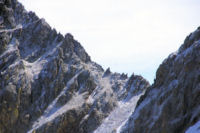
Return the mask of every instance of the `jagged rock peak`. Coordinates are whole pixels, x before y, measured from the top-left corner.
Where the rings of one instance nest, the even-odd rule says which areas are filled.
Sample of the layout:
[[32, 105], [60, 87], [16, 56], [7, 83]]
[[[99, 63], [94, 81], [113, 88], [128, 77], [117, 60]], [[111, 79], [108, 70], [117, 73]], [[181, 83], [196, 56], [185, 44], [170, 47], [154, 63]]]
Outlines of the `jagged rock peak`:
[[104, 76], [107, 76], [111, 74], [110, 68], [107, 68], [104, 74]]
[[106, 132], [110, 133], [121, 127], [126, 121], [133, 111], [140, 96], [142, 96], [150, 84], [140, 76], [135, 75], [130, 78], [123, 74], [108, 72], [110, 73], [104, 77], [104, 71], [102, 67], [91, 60], [89, 56], [79, 42], [75, 40], [73, 36], [69, 33], [64, 36], [59, 33], [54, 29], [53, 30], [45, 20], [37, 17], [34, 12], [27, 12], [21, 4], [15, 0], [0, 0], [0, 133], [10, 133], [15, 132], [19, 133], [46, 132], [54, 132], [65, 133], [63, 132], [78, 133], [95, 132], [97, 133]]

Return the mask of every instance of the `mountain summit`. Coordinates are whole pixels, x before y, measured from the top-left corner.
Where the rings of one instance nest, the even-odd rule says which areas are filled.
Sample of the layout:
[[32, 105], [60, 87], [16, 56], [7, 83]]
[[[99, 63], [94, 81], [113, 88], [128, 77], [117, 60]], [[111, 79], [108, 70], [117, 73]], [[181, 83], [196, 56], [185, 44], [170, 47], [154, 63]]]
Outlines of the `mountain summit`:
[[189, 133], [199, 133], [200, 123], [199, 111], [200, 99], [200, 27], [186, 38], [184, 43], [177, 52], [171, 54], [160, 66], [157, 71], [154, 83], [150, 86], [148, 82], [143, 77], [133, 74], [129, 77], [125, 74], [114, 73], [108, 68], [105, 72], [101, 66], [92, 61], [90, 57], [78, 41], [69, 33], [64, 36], [53, 29], [44, 20], [39, 18], [32, 12], [27, 12], [21, 4], [16, 0], [0, 0], [0, 133], [93, 133], [180, 133], [184, 132]]
[[47, 24], [44, 19], [40, 19], [32, 12], [27, 12], [21, 4], [15, 0], [1, 0], [0, 3], [0, 61], [0, 133], [46, 132], [50, 133], [61, 132], [77, 133], [86, 132], [111, 132], [122, 126], [126, 122], [133, 111], [139, 98], [145, 91], [150, 84], [143, 78], [134, 74], [130, 77], [124, 74], [113, 73], [108, 69], [105, 73], [101, 66], [92, 61], [89, 56], [79, 42], [74, 39], [72, 35], [68, 33], [64, 36], [58, 33]]

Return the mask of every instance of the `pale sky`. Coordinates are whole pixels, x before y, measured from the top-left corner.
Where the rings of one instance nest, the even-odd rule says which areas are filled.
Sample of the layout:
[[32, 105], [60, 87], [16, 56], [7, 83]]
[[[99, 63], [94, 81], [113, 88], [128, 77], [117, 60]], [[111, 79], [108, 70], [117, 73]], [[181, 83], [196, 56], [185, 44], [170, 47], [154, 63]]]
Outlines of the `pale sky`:
[[40, 18], [44, 18], [55, 29], [63, 34], [70, 33], [74, 36], [74, 38], [80, 42], [94, 61], [103, 66], [104, 69], [110, 67], [112, 72], [128, 73], [129, 77], [133, 73], [142, 75], [144, 77], [152, 83], [157, 69], [164, 59], [171, 53], [177, 50], [183, 42], [186, 36], [200, 26], [200, 17], [199, 13], [200, 9], [200, 0], [55, 0], [20, 0], [28, 11], [34, 11]]

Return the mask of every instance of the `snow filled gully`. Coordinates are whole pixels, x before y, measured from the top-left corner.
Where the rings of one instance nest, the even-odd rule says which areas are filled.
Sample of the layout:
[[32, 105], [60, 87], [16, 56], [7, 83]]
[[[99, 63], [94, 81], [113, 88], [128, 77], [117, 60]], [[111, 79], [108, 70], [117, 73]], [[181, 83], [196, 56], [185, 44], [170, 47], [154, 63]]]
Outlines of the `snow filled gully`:
[[143, 93], [132, 97], [130, 100], [126, 101], [126, 100], [118, 102], [118, 107], [115, 108], [110, 114], [107, 118], [105, 118], [101, 125], [93, 132], [95, 133], [110, 133], [115, 132], [119, 133], [121, 128], [128, 120], [128, 119], [134, 111], [135, 108], [138, 100], [139, 100], [140, 96], [144, 94]]

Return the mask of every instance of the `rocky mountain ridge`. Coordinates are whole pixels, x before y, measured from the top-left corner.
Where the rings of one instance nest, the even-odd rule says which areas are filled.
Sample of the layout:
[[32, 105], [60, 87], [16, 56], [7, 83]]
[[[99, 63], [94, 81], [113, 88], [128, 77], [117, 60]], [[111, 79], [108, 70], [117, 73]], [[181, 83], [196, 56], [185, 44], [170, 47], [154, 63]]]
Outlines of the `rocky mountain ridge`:
[[[4, 133], [43, 132], [53, 133], [58, 132], [68, 132], [72, 133], [83, 132], [102, 132], [105, 123], [111, 123], [115, 120], [116, 124], [110, 124], [110, 128], [107, 129], [107, 132], [112, 132], [128, 119], [139, 98], [150, 84], [143, 78], [134, 74], [130, 77], [124, 74], [112, 73], [108, 68], [105, 72], [101, 66], [92, 61], [79, 42], [75, 40], [71, 34], [62, 35], [58, 33], [47, 24], [44, 19], [40, 19], [32, 12], [27, 12], [21, 4], [15, 0], [1, 0], [0, 5], [0, 14], [1, 24], [0, 35], [1, 39], [0, 64], [0, 132]], [[119, 119], [114, 119], [116, 114], [121, 115]], [[125, 106], [132, 108], [124, 108]]]
[[199, 111], [200, 81], [200, 27], [185, 39], [184, 43], [177, 52], [171, 54], [160, 66], [157, 71], [154, 83], [150, 86], [148, 82], [142, 77], [134, 74], [129, 77], [125, 74], [113, 73], [108, 68], [105, 72], [102, 67], [93, 61], [78, 41], [69, 33], [64, 36], [53, 29], [42, 19], [38, 18], [33, 12], [27, 12], [21, 4], [16, 0], [0, 0], [0, 133], [34, 133], [38, 132], [51, 133], [92, 133], [133, 133], [180, 133], [198, 133], [200, 125]]
[[182, 132], [191, 133], [200, 133], [200, 126], [199, 122], [200, 118], [200, 109], [199, 111], [200, 103], [199, 104], [200, 96], [200, 27], [196, 30], [187, 37], [182, 45], [177, 52], [170, 54], [168, 58], [164, 60], [158, 69], [156, 74], [156, 78], [153, 85], [148, 89], [138, 102], [135, 111], [124, 126], [121, 132], [125, 133], [129, 132], [144, 133], [184, 133]]

